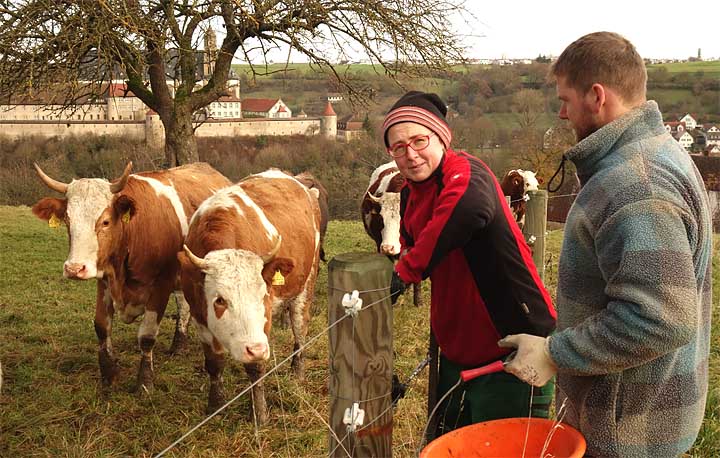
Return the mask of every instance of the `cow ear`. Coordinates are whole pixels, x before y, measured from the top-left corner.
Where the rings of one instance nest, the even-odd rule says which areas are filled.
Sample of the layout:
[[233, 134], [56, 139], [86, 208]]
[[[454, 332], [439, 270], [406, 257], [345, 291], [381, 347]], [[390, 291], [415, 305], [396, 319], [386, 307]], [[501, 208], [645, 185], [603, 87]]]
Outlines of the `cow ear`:
[[125, 195], [121, 195], [114, 199], [113, 206], [113, 215], [114, 219], [122, 219], [125, 223], [129, 222], [136, 213], [136, 209], [134, 200]]
[[521, 177], [516, 177], [514, 178], [513, 179], [513, 185], [516, 186], [521, 186], [523, 181]]
[[266, 284], [271, 285], [273, 284], [273, 278], [278, 271], [283, 277], [286, 277], [290, 274], [294, 267], [294, 263], [291, 259], [287, 258], [276, 258], [264, 265], [262, 272], [263, 279], [265, 280]]
[[541, 177], [536, 177], [536, 178], [538, 182], [538, 184], [542, 184], [544, 183], [544, 179]]
[[65, 217], [67, 205], [67, 199], [49, 198], [43, 198], [32, 207], [32, 211], [34, 215], [43, 220], [49, 221], [53, 216], [62, 221]]

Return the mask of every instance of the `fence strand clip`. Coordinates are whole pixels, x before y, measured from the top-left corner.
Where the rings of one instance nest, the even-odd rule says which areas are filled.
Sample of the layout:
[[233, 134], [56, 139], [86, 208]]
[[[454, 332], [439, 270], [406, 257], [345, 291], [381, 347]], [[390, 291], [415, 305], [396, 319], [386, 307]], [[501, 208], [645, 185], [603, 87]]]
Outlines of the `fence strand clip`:
[[358, 290], [353, 290], [352, 293], [347, 293], [343, 295], [342, 301], [342, 305], [345, 309], [345, 314], [355, 317], [361, 309], [363, 304], [363, 299], [359, 298], [359, 294]]
[[364, 410], [359, 408], [359, 402], [353, 402], [352, 407], [346, 408], [344, 412], [343, 423], [347, 425], [347, 432], [355, 432], [358, 426], [362, 426], [364, 421]]

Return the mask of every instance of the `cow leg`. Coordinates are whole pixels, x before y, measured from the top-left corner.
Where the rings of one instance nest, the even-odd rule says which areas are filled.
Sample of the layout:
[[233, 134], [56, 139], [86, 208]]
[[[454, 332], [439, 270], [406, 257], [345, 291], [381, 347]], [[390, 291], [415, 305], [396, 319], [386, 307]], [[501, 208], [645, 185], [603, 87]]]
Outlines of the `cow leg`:
[[[310, 302], [305, 299], [306, 293], [302, 293], [298, 298], [293, 301], [290, 306], [291, 322], [294, 339], [293, 353], [304, 346], [308, 329]], [[299, 352], [292, 357], [291, 366], [298, 380], [304, 380], [304, 360], [302, 352]]]
[[172, 344], [170, 348], [170, 354], [176, 354], [187, 348], [188, 338], [188, 325], [190, 317], [190, 307], [186, 300], [182, 291], [175, 291], [174, 294], [177, 306], [177, 313], [176, 326]]
[[103, 280], [97, 280], [97, 287], [96, 308], [95, 312], [94, 325], [99, 344], [98, 357], [101, 379], [103, 386], [108, 387], [114, 382], [119, 372], [119, 368], [116, 359], [113, 355], [111, 339], [112, 319], [114, 312], [113, 302], [106, 284]]
[[[255, 418], [259, 426], [267, 423], [268, 418], [267, 407], [264, 390], [263, 382], [261, 381], [252, 388], [252, 409], [250, 415], [251, 419]], [[245, 369], [251, 384], [257, 382], [265, 373], [265, 367], [263, 363], [253, 363], [249, 364], [244, 364]]]
[[158, 332], [161, 315], [154, 311], [146, 310], [138, 332], [138, 341], [141, 352], [141, 357], [137, 380], [137, 389], [141, 394], [145, 392], [149, 393], [153, 390], [154, 386], [153, 350]]
[[173, 289], [172, 284], [161, 284], [155, 286], [145, 307], [145, 311], [142, 322], [138, 331], [138, 342], [141, 353], [141, 357], [137, 379], [137, 389], [140, 394], [145, 393], [150, 393], [154, 387], [153, 349], [156, 342], [159, 326], [164, 314], [170, 294]]
[[206, 414], [211, 414], [221, 407], [226, 403], [223, 387], [223, 375], [225, 364], [225, 360], [224, 351], [214, 352], [212, 345], [203, 342], [202, 344], [205, 356], [205, 368], [210, 378], [210, 386], [208, 396], [208, 402], [206, 410]]

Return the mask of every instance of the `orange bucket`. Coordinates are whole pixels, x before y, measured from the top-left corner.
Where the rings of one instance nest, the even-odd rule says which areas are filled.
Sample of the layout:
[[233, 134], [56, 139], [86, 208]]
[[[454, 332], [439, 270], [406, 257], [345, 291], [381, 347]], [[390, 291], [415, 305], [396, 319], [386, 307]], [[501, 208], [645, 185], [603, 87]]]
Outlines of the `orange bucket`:
[[[527, 443], [524, 456], [528, 458], [540, 458], [545, 443], [555, 422], [554, 420], [538, 418], [506, 418], [469, 425], [440, 436], [428, 444], [420, 453], [420, 458], [470, 457], [475, 458], [522, 458], [527, 431]], [[555, 430], [543, 455], [550, 455], [556, 458], [582, 458], [586, 449], [586, 441], [580, 432], [567, 424], [561, 423]]]

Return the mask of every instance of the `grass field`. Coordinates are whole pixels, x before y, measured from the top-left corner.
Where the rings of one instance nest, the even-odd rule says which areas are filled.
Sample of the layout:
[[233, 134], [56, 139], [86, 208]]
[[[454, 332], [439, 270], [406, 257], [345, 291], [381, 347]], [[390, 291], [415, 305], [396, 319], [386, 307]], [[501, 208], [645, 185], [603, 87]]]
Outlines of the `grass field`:
[[[0, 457], [148, 457], [156, 454], [203, 419], [208, 386], [201, 349], [191, 327], [191, 346], [184, 354], [170, 357], [167, 353], [172, 336], [172, 319], [164, 319], [155, 353], [156, 388], [152, 395], [140, 397], [131, 392], [139, 359], [136, 340], [137, 325], [116, 324], [113, 339], [122, 370], [118, 383], [108, 395], [100, 390], [95, 333], [93, 329], [94, 283], [62, 280], [61, 267], [67, 252], [67, 236], [63, 228], [54, 230], [32, 216], [27, 207], [0, 207], [0, 355], [5, 377], [0, 400]], [[256, 432], [247, 417], [250, 400], [246, 396], [194, 433], [168, 456], [219, 457], [327, 457], [328, 435], [324, 422], [328, 414], [327, 378], [328, 350], [325, 336], [306, 351], [306, 381], [298, 384], [286, 365], [265, 381], [270, 423]], [[394, 310], [395, 370], [403, 381], [425, 354], [428, 331], [428, 307], [414, 308], [407, 296]], [[405, 399], [401, 400], [394, 414], [393, 451], [395, 457], [413, 457], [425, 423], [426, 371], [412, 383]], [[711, 389], [706, 420], [691, 456], [708, 457], [720, 456], [720, 341], [717, 330], [713, 335], [711, 362]], [[371, 251], [372, 247], [359, 222], [332, 221], [325, 241], [328, 259], [342, 252]], [[320, 334], [327, 326], [327, 265], [322, 266], [309, 336]], [[228, 400], [248, 385], [241, 365], [228, 362], [225, 377]], [[278, 362], [290, 353], [292, 346], [289, 330], [273, 327], [273, 343]], [[563, 233], [559, 230], [549, 233], [548, 250], [556, 260]], [[557, 269], [552, 265], [545, 278], [554, 296]], [[720, 296], [718, 254], [715, 258], [715, 298]], [[716, 309], [714, 329], [718, 329], [719, 316]], [[174, 313], [174, 306], [168, 306], [168, 315]]]
[[682, 62], [673, 63], [657, 64], [648, 65], [647, 67], [649, 71], [660, 68], [666, 68], [669, 73], [681, 73], [679, 72], [696, 73], [702, 71], [708, 76], [713, 75], [720, 75], [720, 60], [713, 61]]

